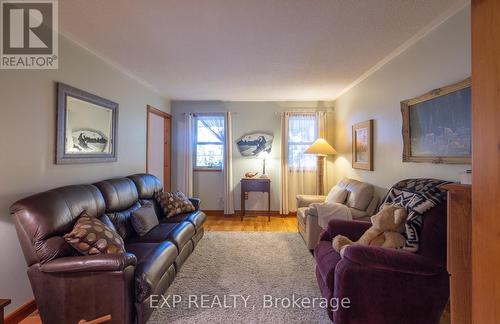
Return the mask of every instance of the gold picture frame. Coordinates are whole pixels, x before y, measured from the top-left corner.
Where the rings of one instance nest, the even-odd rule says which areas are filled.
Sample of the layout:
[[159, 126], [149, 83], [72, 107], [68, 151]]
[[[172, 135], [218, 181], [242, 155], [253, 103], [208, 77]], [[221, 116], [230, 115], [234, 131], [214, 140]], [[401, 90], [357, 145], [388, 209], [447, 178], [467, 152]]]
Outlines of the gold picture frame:
[[[471, 164], [471, 110], [470, 98], [471, 78], [466, 79], [451, 85], [433, 90], [423, 95], [401, 102], [403, 147], [403, 162], [441, 163], [446, 164]], [[454, 118], [448, 117], [454, 114]], [[433, 121], [431, 126], [429, 120]]]
[[369, 120], [364, 122], [358, 123], [352, 126], [352, 168], [373, 171], [373, 120]]

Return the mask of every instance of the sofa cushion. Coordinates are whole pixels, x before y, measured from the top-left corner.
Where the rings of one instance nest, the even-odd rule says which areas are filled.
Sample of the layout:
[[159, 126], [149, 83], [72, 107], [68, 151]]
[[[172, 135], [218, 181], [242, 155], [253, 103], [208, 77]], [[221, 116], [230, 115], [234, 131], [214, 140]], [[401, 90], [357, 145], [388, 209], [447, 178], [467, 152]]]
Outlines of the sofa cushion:
[[125, 210], [129, 208], [133, 205], [138, 202], [138, 194], [137, 189], [133, 181], [127, 178], [118, 178], [101, 181], [93, 185], [98, 187], [102, 194], [106, 203], [106, 212], [109, 213]]
[[115, 227], [119, 235], [126, 241], [131, 237], [135, 236], [135, 232], [132, 226], [131, 219], [132, 213], [141, 208], [141, 205], [138, 201], [129, 208], [124, 210], [106, 214], [111, 221]]
[[180, 214], [195, 211], [195, 208], [191, 201], [180, 191], [174, 192], [159, 192], [155, 194], [155, 198], [162, 209], [165, 217], [171, 217]]
[[80, 216], [74, 226], [72, 231], [64, 235], [64, 239], [75, 249], [82, 254], [87, 255], [121, 253], [125, 253], [124, 243], [121, 237], [112, 229], [95, 217], [91, 217], [84, 211]]
[[338, 186], [334, 186], [330, 191], [327, 196], [325, 200], [325, 202], [334, 203], [338, 203], [343, 204], [345, 201], [348, 195], [348, 191], [344, 188], [342, 188]]
[[155, 291], [157, 286], [174, 263], [178, 255], [178, 251], [175, 245], [172, 242], [167, 241], [160, 243], [143, 243], [127, 244], [126, 248], [128, 252], [134, 254], [138, 259], [136, 268], [135, 269], [135, 286], [136, 302], [141, 302], [147, 298]]
[[160, 243], [144, 243], [139, 242], [135, 243], [125, 243], [125, 248], [126, 252], [135, 255], [137, 259], [137, 263], [141, 262], [141, 261], [149, 255]]
[[147, 233], [143, 236], [135, 236], [126, 242], [128, 243], [159, 243], [165, 241], [171, 241], [180, 249], [195, 235], [196, 231], [193, 225], [189, 222], [184, 222], [180, 223], [161, 223], [152, 229]]
[[132, 213], [131, 220], [132, 225], [135, 231], [139, 236], [143, 236], [156, 226], [159, 224], [158, 218], [155, 212], [154, 208], [152, 204], [146, 204]]
[[346, 205], [349, 207], [354, 208], [361, 210], [366, 210], [372, 199], [374, 195], [374, 187], [369, 184], [350, 179], [350, 182], [346, 188], [349, 192]]
[[149, 174], [135, 174], [127, 177], [134, 182], [138, 192], [139, 199], [152, 199], [155, 193], [162, 191], [162, 187], [161, 183], [159, 179], [153, 175]]
[[193, 212], [176, 215], [169, 218], [164, 218], [160, 221], [162, 222], [169, 223], [180, 223], [184, 221], [188, 221], [194, 225], [197, 233], [199, 229], [201, 229], [207, 218], [207, 215], [201, 211], [198, 210]]
[[353, 219], [365, 218], [369, 216], [365, 211], [363, 211], [353, 208], [350, 209], [351, 213]]

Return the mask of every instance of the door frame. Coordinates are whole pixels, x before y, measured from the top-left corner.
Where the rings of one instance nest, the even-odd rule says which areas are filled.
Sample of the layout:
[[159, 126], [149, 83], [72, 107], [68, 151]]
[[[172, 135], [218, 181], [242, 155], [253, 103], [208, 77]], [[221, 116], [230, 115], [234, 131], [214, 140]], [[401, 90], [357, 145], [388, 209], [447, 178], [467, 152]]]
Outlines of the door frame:
[[[149, 161], [148, 162], [149, 156], [149, 145], [150, 139], [149, 132], [150, 128], [149, 115], [153, 114], [163, 118], [166, 122], [168, 120], [170, 123], [170, 131], [168, 135], [170, 139], [170, 146], [165, 140], [165, 125], [164, 128], [164, 137], [163, 141], [164, 145], [164, 154], [163, 177], [164, 177], [163, 182], [163, 186], [165, 186], [167, 177], [168, 175], [169, 181], [168, 181], [171, 185], [171, 175], [172, 157], [171, 153], [172, 139], [172, 116], [168, 113], [158, 109], [150, 105], [147, 105], [146, 120], [146, 173], [149, 173], [148, 167]], [[165, 156], [168, 151], [169, 159], [169, 172], [165, 172]], [[171, 188], [166, 188], [169, 190]]]

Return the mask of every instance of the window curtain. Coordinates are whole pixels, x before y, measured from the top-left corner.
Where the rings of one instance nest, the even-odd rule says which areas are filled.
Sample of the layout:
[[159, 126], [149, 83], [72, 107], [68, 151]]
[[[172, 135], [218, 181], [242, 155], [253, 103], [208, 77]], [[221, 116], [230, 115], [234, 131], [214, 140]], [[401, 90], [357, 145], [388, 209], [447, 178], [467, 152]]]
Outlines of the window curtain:
[[224, 214], [230, 215], [234, 214], [234, 207], [233, 184], [232, 155], [232, 119], [231, 112], [226, 112], [224, 115], [224, 126], [225, 133], [223, 137], [224, 141], [224, 159], [223, 163], [224, 199]]
[[[289, 137], [299, 134], [305, 129], [310, 129], [311, 119], [313, 119], [315, 127], [314, 131], [313, 138], [309, 139], [312, 143], [316, 138], [326, 136], [326, 112], [313, 112], [309, 113], [299, 112], [285, 112], [281, 114], [281, 199], [280, 214], [287, 214], [291, 212], [296, 212], [297, 208], [296, 200], [296, 196], [300, 194], [309, 194], [314, 195], [318, 193], [317, 168], [317, 163], [312, 163], [313, 167], [311, 167], [311, 160], [312, 156], [300, 156], [293, 159], [293, 165], [290, 165], [290, 158], [289, 145], [291, 140], [295, 141]], [[305, 144], [303, 150], [307, 148]]]
[[183, 129], [180, 131], [184, 134], [183, 138], [182, 149], [182, 159], [183, 161], [181, 169], [181, 177], [180, 190], [184, 193], [189, 197], [193, 197], [193, 154], [194, 132], [194, 116], [190, 113], [186, 113], [184, 117], [184, 122]]
[[[325, 139], [327, 139], [327, 112], [325, 111], [319, 111], [315, 113], [317, 114], [316, 115], [318, 127], [318, 137]], [[324, 175], [323, 187], [323, 191], [326, 195], [329, 191], [330, 187], [328, 183], [328, 157], [326, 157], [325, 160], [323, 173]]]
[[288, 185], [288, 133], [289, 113], [281, 113], [281, 182], [280, 195], [281, 199], [280, 210], [280, 214], [289, 214]]

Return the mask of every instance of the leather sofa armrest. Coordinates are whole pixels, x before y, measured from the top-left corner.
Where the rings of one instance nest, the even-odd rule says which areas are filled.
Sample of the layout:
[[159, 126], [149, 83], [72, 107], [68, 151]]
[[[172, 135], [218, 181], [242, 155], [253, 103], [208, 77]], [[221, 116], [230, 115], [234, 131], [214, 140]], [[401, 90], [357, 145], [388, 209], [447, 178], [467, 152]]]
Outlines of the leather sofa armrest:
[[66, 257], [56, 259], [41, 265], [40, 270], [46, 273], [71, 273], [78, 272], [101, 271], [119, 271], [124, 269], [128, 266], [135, 266], [137, 262], [136, 256], [130, 253], [119, 253], [115, 254], [104, 254], [84, 256]]
[[423, 256], [405, 251], [378, 247], [372, 247], [356, 245], [352, 245], [345, 248], [343, 255], [344, 260], [357, 264], [363, 267], [363, 269], [372, 269], [404, 273], [414, 275], [432, 276], [438, 274], [446, 272], [446, 269], [432, 260]]
[[306, 207], [313, 203], [321, 203], [325, 201], [326, 197], [327, 196], [315, 195], [298, 195], [296, 196], [297, 204], [297, 208]]
[[189, 198], [189, 199], [194, 206], [196, 211], [197, 210], [200, 208], [201, 200], [202, 199], [196, 198]]

